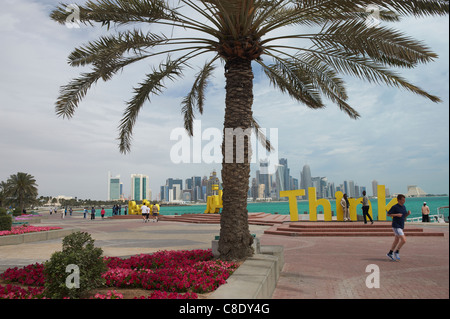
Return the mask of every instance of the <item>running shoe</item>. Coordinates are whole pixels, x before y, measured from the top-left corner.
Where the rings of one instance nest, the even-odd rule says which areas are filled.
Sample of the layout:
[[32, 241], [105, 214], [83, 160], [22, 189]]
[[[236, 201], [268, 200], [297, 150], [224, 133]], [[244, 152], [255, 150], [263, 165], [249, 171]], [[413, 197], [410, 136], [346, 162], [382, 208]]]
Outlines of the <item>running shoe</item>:
[[394, 253], [395, 259], [398, 261], [400, 261], [400, 257], [399, 253]]
[[392, 253], [388, 253], [385, 255], [393, 261], [397, 261], [396, 260], [393, 255]]

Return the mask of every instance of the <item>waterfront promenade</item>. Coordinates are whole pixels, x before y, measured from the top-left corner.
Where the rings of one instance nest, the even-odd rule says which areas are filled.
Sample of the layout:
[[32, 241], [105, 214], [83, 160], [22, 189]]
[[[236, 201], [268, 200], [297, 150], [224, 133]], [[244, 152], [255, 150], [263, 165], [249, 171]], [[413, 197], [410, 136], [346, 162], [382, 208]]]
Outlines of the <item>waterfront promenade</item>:
[[[272, 226], [251, 224], [250, 231], [260, 239], [261, 245], [279, 245], [284, 247], [284, 266], [272, 297], [276, 299], [449, 299], [449, 244], [448, 225], [414, 225], [414, 227], [423, 227], [425, 232], [443, 231], [444, 236], [432, 236], [410, 237], [401, 252], [402, 262], [390, 262], [385, 255], [394, 237], [294, 237], [265, 234], [263, 232]], [[128, 256], [143, 253], [151, 253], [160, 250], [205, 249], [211, 248], [211, 242], [219, 233], [220, 225], [216, 223], [207, 224], [184, 222], [162, 221], [155, 223], [143, 223], [141, 219], [102, 219], [98, 217], [92, 221], [77, 214], [63, 219], [58, 215], [50, 216], [36, 225], [49, 226], [57, 226], [89, 232], [95, 240], [95, 245], [102, 248], [105, 256]], [[61, 238], [15, 245], [0, 246], [0, 273], [9, 267], [22, 266], [49, 259], [52, 253], [61, 250]], [[368, 265], [375, 265], [379, 270], [380, 288], [368, 288], [365, 281], [372, 272], [366, 272]]]

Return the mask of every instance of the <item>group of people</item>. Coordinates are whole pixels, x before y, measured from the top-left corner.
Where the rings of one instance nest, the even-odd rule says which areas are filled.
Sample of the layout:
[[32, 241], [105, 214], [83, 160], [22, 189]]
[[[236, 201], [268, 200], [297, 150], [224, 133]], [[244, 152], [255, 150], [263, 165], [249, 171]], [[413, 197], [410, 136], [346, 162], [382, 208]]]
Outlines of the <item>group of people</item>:
[[[122, 209], [121, 205], [114, 205], [112, 209], [112, 214], [113, 216], [117, 215], [121, 215], [122, 211]], [[124, 209], [124, 215], [127, 215], [127, 206], [125, 206]]]
[[[118, 213], [120, 216], [121, 209], [119, 209], [120, 205], [114, 205], [113, 209], [112, 210], [113, 215], [117, 215]], [[93, 220], [95, 219], [95, 215], [96, 211], [94, 206], [93, 208], [92, 206], [90, 215], [91, 215], [90, 219]], [[106, 211], [105, 211], [104, 207], [102, 207], [100, 213], [102, 219], [104, 219]], [[86, 206], [84, 209], [83, 216], [83, 217], [85, 220], [88, 214], [88, 210]], [[127, 211], [125, 207], [125, 216]]]
[[[369, 203], [369, 199], [367, 195], [366, 196], [366, 191], [363, 191], [363, 197], [361, 202], [362, 204], [362, 208], [364, 220], [364, 224], [367, 224], [367, 219], [369, 219], [371, 223], [372, 224], [373, 224], [373, 220], [369, 213], [369, 207], [370, 209]], [[343, 218], [344, 216], [344, 221], [351, 221], [349, 210], [350, 205], [347, 194], [344, 194], [342, 199], [340, 203], [344, 213]]]
[[158, 206], [154, 204], [150, 213], [150, 207], [149, 207], [144, 203], [141, 207], [141, 211], [143, 219], [143, 222], [147, 223], [150, 219], [150, 214], [152, 218], [151, 217], [152, 222], [158, 222], [158, 214], [159, 216]]
[[[91, 214], [90, 219], [93, 220], [95, 219], [95, 214], [96, 212], [95, 207], [92, 207], [91, 209], [90, 216]], [[83, 217], [85, 220], [88, 214], [88, 209], [86, 206], [83, 211]], [[105, 211], [103, 207], [102, 206], [101, 215], [102, 219], [104, 219]]]
[[[64, 211], [61, 211], [61, 217], [62, 219], [66, 217], [68, 212], [69, 212], [69, 215], [72, 216], [73, 209], [70, 206], [69, 210], [66, 206], [64, 209]], [[55, 207], [50, 207], [49, 213], [51, 216], [54, 212], [55, 216], [58, 212], [58, 209]]]
[[[153, 205], [151, 213], [149, 207], [144, 204], [141, 208], [141, 210], [144, 222], [148, 222], [151, 216], [152, 222], [158, 222], [159, 210], [157, 205]], [[121, 205], [114, 205], [112, 209], [112, 215], [121, 215]], [[72, 208], [67, 209], [67, 206], [64, 211], [61, 211], [61, 218], [64, 218], [67, 214], [68, 211], [71, 217], [72, 213]], [[96, 212], [95, 206], [90, 209], [90, 220], [95, 220]], [[86, 219], [89, 214], [88, 207], [85, 207], [83, 211], [83, 218]], [[50, 215], [59, 213], [56, 207], [54, 208], [50, 208]], [[102, 206], [100, 213], [102, 219], [104, 219], [106, 211]], [[124, 212], [125, 216], [127, 213], [127, 207], [125, 207]]]

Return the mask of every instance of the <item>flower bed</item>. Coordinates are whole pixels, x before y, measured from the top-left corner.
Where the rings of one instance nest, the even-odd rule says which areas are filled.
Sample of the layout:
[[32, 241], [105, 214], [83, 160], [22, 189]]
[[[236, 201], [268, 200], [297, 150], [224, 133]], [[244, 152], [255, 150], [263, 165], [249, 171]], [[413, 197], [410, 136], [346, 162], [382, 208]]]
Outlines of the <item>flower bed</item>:
[[34, 232], [39, 232], [52, 230], [63, 229], [60, 227], [49, 227], [28, 225], [24, 225], [22, 226], [16, 226], [11, 228], [11, 231], [0, 231], [0, 236], [15, 235]]
[[[105, 280], [105, 286], [113, 288], [139, 288], [149, 290], [149, 295], [138, 297], [138, 299], [198, 299], [198, 293], [206, 293], [216, 290], [220, 285], [225, 283], [227, 278], [231, 275], [238, 266], [238, 264], [213, 259], [212, 250], [175, 251], [161, 251], [150, 255], [143, 254], [125, 259], [114, 257], [105, 257], [104, 260], [107, 265], [107, 271], [101, 275]], [[27, 298], [42, 298], [45, 280], [43, 276], [43, 264], [36, 263], [22, 268], [8, 268], [0, 277], [8, 283], [17, 283], [29, 287], [26, 289], [9, 285], [0, 287], [0, 298], [22, 299]], [[123, 295], [113, 290], [103, 294], [97, 293], [91, 298], [98, 299], [122, 299]]]
[[38, 214], [22, 214], [22, 215], [15, 217], [16, 222], [18, 220], [29, 220], [33, 218], [40, 217], [42, 217], [42, 215]]

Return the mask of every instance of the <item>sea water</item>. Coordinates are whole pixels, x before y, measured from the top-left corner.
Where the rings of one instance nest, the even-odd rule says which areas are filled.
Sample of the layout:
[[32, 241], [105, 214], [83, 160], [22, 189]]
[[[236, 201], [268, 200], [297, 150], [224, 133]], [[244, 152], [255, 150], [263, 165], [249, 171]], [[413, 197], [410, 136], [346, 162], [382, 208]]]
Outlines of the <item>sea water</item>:
[[[421, 217], [421, 208], [425, 201], [429, 207], [431, 215], [437, 214], [438, 207], [449, 206], [449, 196], [437, 196], [435, 197], [428, 197], [406, 198], [406, 202], [405, 205], [406, 209], [411, 211], [411, 215], [407, 218]], [[261, 212], [275, 214], [289, 215], [289, 203], [286, 201], [276, 201], [274, 202], [249, 202], [247, 206], [248, 212]], [[204, 205], [167, 206], [161, 206], [160, 214], [165, 215], [197, 214], [205, 212], [206, 204]], [[309, 214], [309, 201], [297, 201], [299, 215], [300, 214]], [[378, 199], [370, 199], [374, 217], [377, 218], [378, 206]], [[331, 205], [331, 210], [336, 214], [336, 200], [329, 200]], [[362, 215], [362, 206], [360, 203], [357, 207], [357, 214]], [[317, 208], [317, 213], [323, 212], [323, 208], [319, 205]], [[106, 209], [106, 215], [111, 217], [111, 209]], [[445, 218], [447, 218], [449, 213], [448, 209], [444, 210]], [[393, 199], [391, 198], [386, 199], [386, 205]]]

